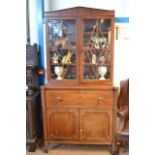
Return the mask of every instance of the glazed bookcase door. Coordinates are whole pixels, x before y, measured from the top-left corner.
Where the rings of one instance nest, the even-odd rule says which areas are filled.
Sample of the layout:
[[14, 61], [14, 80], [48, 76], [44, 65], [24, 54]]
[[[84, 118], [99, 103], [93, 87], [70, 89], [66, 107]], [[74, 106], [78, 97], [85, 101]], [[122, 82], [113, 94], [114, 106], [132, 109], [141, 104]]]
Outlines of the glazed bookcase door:
[[111, 63], [112, 43], [112, 39], [111, 35], [112, 27], [112, 23], [111, 19], [105, 18], [107, 19], [98, 18], [100, 19], [84, 19], [83, 22], [83, 44], [82, 48], [83, 58], [83, 79], [88, 81], [89, 80], [99, 80], [101, 81], [110, 80], [111, 76]]
[[77, 79], [77, 52], [76, 25], [76, 20], [74, 19], [52, 19], [48, 20], [48, 34], [49, 62], [49, 70], [50, 75], [49, 78], [53, 80], [73, 80]]

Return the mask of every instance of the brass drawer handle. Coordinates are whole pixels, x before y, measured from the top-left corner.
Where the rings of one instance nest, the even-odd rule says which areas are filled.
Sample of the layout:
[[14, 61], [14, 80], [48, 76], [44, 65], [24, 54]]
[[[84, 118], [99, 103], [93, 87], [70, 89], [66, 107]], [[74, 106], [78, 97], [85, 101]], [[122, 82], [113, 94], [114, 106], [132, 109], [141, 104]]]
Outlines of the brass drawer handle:
[[56, 97], [56, 102], [58, 103], [62, 101], [61, 97], [57, 96], [59, 97]]
[[84, 129], [80, 128], [80, 132], [83, 132], [83, 130]]
[[100, 104], [104, 103], [104, 101], [102, 97], [100, 97], [97, 99], [97, 103]]

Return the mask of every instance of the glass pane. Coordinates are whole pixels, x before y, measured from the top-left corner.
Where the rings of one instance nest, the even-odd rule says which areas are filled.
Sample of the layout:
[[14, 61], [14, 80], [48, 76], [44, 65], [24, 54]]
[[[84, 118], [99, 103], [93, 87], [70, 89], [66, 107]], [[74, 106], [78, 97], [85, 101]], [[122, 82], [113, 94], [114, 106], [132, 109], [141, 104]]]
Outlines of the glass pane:
[[84, 32], [83, 47], [84, 61], [83, 59], [84, 65], [84, 74], [83, 72], [84, 79], [91, 79], [106, 80], [110, 78], [110, 67], [111, 59], [110, 61], [111, 55], [111, 19], [85, 19], [84, 22]]
[[50, 56], [51, 72], [51, 78], [56, 80], [71, 79], [76, 79], [76, 52], [77, 54], [76, 47], [76, 31], [75, 20], [49, 20], [48, 25], [49, 45]]
[[99, 75], [98, 76], [97, 72], [98, 74], [97, 69], [95, 65], [91, 65], [87, 64], [88, 65], [84, 65], [84, 79], [90, 80], [91, 79], [98, 79]]

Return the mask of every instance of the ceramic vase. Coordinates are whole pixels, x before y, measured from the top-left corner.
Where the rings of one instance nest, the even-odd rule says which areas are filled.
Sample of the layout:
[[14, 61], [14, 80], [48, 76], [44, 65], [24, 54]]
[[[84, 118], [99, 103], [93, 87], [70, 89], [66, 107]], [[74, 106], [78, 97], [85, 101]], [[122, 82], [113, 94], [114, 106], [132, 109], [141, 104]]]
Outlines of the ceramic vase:
[[103, 66], [99, 66], [98, 68], [98, 72], [100, 76], [99, 80], [100, 79], [101, 80], [105, 80], [105, 76], [107, 72], [107, 67]]
[[55, 66], [54, 69], [54, 71], [57, 76], [57, 80], [62, 80], [63, 71], [63, 67], [61, 66]]

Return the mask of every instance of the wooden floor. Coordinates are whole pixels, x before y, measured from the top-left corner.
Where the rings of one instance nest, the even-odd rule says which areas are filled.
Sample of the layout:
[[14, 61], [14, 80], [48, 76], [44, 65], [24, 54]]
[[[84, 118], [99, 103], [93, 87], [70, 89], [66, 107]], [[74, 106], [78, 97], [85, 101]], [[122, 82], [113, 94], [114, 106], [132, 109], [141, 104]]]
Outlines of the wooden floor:
[[[110, 147], [106, 146], [87, 145], [74, 145], [64, 144], [66, 145], [62, 144], [56, 144], [54, 145], [49, 146], [49, 150], [48, 153], [44, 153], [43, 148], [42, 146], [38, 146], [35, 152], [28, 152], [27, 150], [26, 155], [111, 155], [110, 149], [111, 151]], [[128, 150], [121, 150], [120, 153], [120, 155], [129, 155]]]

